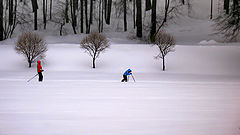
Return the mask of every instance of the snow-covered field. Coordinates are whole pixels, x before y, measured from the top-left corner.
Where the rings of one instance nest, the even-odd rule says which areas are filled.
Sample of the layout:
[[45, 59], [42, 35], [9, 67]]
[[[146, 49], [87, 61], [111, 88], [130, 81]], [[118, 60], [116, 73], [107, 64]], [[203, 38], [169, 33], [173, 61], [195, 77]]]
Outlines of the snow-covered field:
[[[25, 59], [20, 55], [16, 54], [11, 45], [0, 45], [0, 52], [0, 135], [164, 135], [240, 135], [240, 53], [240, 46], [176, 46], [176, 51], [167, 56], [166, 66], [167, 70], [165, 72], [161, 71], [161, 61], [153, 59], [158, 53], [156, 48], [148, 45], [114, 44], [97, 60], [96, 70], [91, 68], [91, 58], [75, 44], [50, 44], [46, 59], [43, 64], [44, 71], [44, 82], [38, 83], [36, 78], [29, 83], [25, 82], [36, 73], [36, 64], [30, 70], [27, 63], [22, 61]], [[127, 68], [131, 68], [137, 82], [135, 83], [130, 79], [130, 83], [121, 83], [122, 74]]]

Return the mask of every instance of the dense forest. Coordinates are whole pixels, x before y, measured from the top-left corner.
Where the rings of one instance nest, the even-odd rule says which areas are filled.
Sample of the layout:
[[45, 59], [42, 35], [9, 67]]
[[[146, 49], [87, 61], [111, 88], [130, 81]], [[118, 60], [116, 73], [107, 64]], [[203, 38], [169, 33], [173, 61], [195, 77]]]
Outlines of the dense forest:
[[[88, 34], [92, 30], [96, 30], [100, 32], [111, 30], [120, 31], [127, 31], [132, 30], [136, 33], [135, 35], [140, 38], [144, 36], [154, 40], [156, 33], [164, 27], [169, 21], [177, 16], [182, 15], [191, 16], [192, 4], [192, 0], [117, 0], [0, 0], [0, 41], [11, 37], [18, 28], [20, 32], [24, 31], [41, 30], [50, 30], [57, 29], [59, 35], [87, 33]], [[230, 34], [233, 40], [234, 39], [239, 36], [239, 23], [240, 9], [238, 0], [224, 0], [219, 2], [219, 10], [221, 11], [217, 17], [213, 18], [212, 11], [213, 13], [213, 0], [209, 0], [209, 6], [211, 6], [211, 13], [209, 13], [210, 19], [214, 19], [218, 27], [216, 27], [219, 33], [224, 34], [228, 38]], [[186, 14], [183, 9], [187, 10]], [[68, 29], [71, 28], [71, 31]]]

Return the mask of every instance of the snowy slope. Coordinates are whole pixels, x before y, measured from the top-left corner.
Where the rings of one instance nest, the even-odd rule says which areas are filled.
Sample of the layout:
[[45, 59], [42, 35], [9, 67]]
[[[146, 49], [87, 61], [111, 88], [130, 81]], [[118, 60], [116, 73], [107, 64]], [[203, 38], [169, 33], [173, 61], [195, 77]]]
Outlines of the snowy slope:
[[[29, 83], [25, 81], [36, 73], [36, 64], [30, 70], [23, 57], [15, 53], [13, 46], [5, 45], [0, 46], [0, 88], [0, 135], [77, 135], [81, 134], [88, 135], [156, 135], [162, 134], [175, 135], [239, 135], [240, 119], [240, 65], [239, 61], [240, 55], [240, 47], [236, 46], [176, 46], [176, 51], [167, 55], [167, 71], [161, 71], [161, 61], [153, 59], [157, 53], [157, 49], [148, 45], [114, 44], [97, 60], [97, 69], [91, 69], [91, 58], [76, 44], [50, 44], [46, 59], [43, 64], [44, 72], [44, 82], [38, 83], [36, 78]], [[135, 77], [138, 82], [134, 83], [131, 78], [129, 83], [120, 83], [121, 75], [127, 68], [131, 68]]]

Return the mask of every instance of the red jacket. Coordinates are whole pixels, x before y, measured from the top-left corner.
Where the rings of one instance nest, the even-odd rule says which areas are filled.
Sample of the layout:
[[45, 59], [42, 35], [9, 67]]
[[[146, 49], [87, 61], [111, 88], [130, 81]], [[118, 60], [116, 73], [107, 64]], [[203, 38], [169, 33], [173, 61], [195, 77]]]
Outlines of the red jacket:
[[38, 65], [37, 63], [37, 72], [42, 72], [42, 67], [39, 60], [38, 62], [37, 60]]

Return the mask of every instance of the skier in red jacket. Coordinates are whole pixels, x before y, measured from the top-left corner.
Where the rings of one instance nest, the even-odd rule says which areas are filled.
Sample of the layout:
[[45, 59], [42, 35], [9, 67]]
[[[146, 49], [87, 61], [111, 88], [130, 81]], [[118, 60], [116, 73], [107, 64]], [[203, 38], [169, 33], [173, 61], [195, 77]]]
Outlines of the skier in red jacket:
[[42, 69], [41, 62], [39, 61], [37, 61], [37, 70], [39, 77], [39, 79], [40, 83], [43, 79], [42, 71], [45, 71]]

